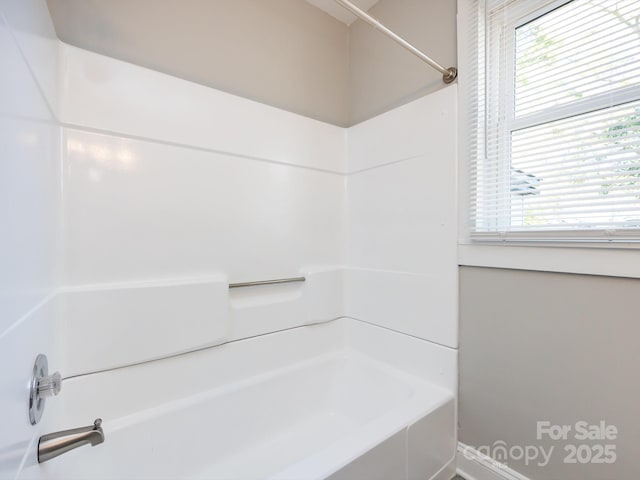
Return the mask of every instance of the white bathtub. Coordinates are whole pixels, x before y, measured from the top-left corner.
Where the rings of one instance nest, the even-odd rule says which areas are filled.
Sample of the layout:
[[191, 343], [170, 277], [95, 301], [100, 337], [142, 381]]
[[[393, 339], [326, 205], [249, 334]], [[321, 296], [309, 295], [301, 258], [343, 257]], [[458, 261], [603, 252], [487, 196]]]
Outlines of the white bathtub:
[[45, 433], [91, 423], [95, 417], [102, 417], [106, 443], [93, 448], [85, 446], [41, 465], [33, 464], [23, 470], [23, 478], [92, 479], [322, 479], [385, 480], [451, 478], [455, 444], [455, 407], [454, 403], [455, 351], [354, 320], [344, 319], [321, 325], [301, 327], [146, 364], [67, 380], [61, 395], [47, 404]]

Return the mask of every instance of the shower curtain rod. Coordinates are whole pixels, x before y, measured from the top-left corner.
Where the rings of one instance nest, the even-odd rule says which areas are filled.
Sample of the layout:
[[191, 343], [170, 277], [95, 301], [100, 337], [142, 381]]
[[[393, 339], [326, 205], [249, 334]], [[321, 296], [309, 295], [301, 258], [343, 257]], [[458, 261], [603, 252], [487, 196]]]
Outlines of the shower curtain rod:
[[348, 0], [333, 0], [351, 12], [355, 15], [383, 33], [407, 50], [443, 74], [443, 81], [448, 84], [454, 81], [457, 77], [457, 69], [454, 67], [445, 68], [408, 42], [385, 26], [379, 21], [352, 3]]

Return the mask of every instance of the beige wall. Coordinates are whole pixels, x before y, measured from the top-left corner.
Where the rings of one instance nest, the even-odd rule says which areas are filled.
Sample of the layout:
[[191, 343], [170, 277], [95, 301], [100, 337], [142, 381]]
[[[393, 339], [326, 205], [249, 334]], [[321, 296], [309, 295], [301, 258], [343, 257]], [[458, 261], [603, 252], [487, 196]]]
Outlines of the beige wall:
[[[503, 440], [509, 446], [556, 445], [550, 465], [544, 468], [513, 461], [509, 466], [535, 480], [615, 480], [640, 478], [639, 448], [640, 444], [640, 395], [638, 339], [640, 335], [637, 298], [640, 291], [640, 280], [593, 276], [467, 267], [460, 268], [460, 442], [477, 447]], [[571, 424], [583, 420], [595, 424], [602, 420], [619, 428], [619, 438], [612, 443], [616, 445], [617, 461], [612, 465], [588, 465], [564, 464], [564, 445], [585, 443], [577, 440], [553, 442], [536, 440], [536, 423], [541, 419], [557, 424]]]
[[[59, 39], [76, 46], [163, 72], [340, 126], [355, 124], [445, 86], [437, 72], [362, 21], [356, 21], [349, 27], [302, 0], [47, 0]], [[456, 0], [381, 0], [370, 12], [436, 60], [448, 67], [456, 65]]]
[[348, 123], [348, 29], [345, 25], [302, 0], [47, 0], [60, 39], [73, 45], [150, 68], [327, 122], [343, 126]]
[[[441, 74], [359, 19], [351, 25], [349, 40], [349, 124], [355, 124], [444, 87]], [[446, 67], [456, 66], [456, 0], [382, 0], [368, 12], [388, 27]]]

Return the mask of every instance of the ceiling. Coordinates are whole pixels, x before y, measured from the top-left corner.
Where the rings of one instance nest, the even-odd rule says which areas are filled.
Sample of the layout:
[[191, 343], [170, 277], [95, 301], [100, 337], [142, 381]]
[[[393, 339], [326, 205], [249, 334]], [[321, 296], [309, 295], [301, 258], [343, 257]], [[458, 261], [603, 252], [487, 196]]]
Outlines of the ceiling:
[[[357, 19], [357, 17], [333, 0], [305, 0], [309, 3], [324, 11], [333, 17], [346, 24], [349, 25]], [[376, 4], [379, 0], [352, 0], [350, 1], [360, 8], [366, 11]]]

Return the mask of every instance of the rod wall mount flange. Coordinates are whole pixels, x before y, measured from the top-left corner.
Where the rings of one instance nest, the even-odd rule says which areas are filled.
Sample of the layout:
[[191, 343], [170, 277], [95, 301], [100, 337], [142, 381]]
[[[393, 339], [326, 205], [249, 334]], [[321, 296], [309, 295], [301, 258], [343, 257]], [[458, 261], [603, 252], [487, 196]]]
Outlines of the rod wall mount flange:
[[443, 79], [444, 83], [449, 84], [453, 82], [457, 77], [458, 73], [457, 68], [453, 67], [449, 67], [446, 71], [448, 72], [443, 74]]

